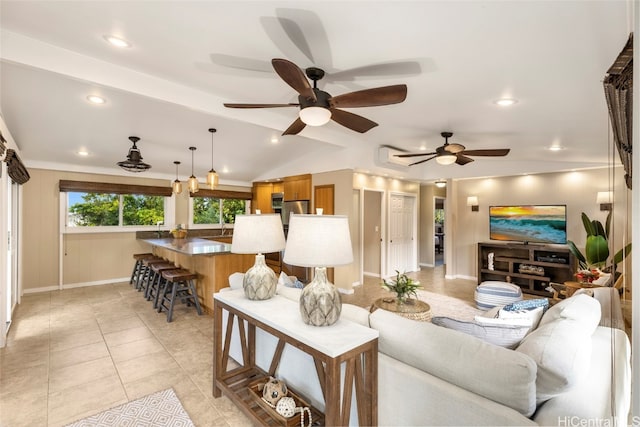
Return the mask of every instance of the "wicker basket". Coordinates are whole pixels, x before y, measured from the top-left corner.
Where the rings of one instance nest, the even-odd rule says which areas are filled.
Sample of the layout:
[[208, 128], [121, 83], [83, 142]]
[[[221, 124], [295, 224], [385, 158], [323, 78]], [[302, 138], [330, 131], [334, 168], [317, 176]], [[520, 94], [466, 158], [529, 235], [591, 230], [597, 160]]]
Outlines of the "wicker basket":
[[175, 239], [182, 239], [186, 238], [187, 234], [187, 230], [183, 229], [179, 229], [181, 230], [175, 230], [171, 232], [171, 233]]

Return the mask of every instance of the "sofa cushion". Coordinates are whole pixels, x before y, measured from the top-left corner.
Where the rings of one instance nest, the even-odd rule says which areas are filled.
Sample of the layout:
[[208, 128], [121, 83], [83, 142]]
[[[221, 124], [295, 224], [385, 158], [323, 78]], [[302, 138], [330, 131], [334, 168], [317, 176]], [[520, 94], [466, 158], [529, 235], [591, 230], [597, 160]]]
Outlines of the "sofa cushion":
[[480, 309], [486, 310], [499, 305], [505, 305], [522, 299], [522, 292], [520, 287], [511, 283], [496, 281], [485, 281], [476, 287], [474, 298], [477, 306]]
[[243, 289], [243, 285], [244, 273], [239, 272], [235, 272], [230, 275], [228, 281], [229, 279], [229, 284], [231, 289], [233, 290], [238, 289]]
[[525, 336], [531, 327], [531, 320], [523, 320], [504, 322], [497, 319], [483, 318], [486, 320], [475, 320], [471, 322], [464, 321], [446, 317], [435, 317], [431, 319], [433, 324], [465, 333], [480, 339], [488, 343], [507, 348], [515, 348]]
[[467, 390], [510, 407], [526, 416], [530, 416], [535, 411], [535, 388], [536, 366], [532, 359], [524, 354], [493, 345], [466, 334], [424, 322], [413, 321], [384, 310], [378, 309], [370, 315], [370, 325], [379, 331], [379, 351], [400, 361]]
[[534, 360], [538, 367], [538, 372], [536, 380], [536, 398], [538, 404], [565, 392], [576, 384], [582, 376], [589, 374], [589, 369], [591, 353], [591, 337], [598, 323], [600, 310], [598, 301], [585, 295], [579, 295], [564, 300], [548, 310], [543, 317], [537, 329], [524, 338], [516, 351], [526, 354]]

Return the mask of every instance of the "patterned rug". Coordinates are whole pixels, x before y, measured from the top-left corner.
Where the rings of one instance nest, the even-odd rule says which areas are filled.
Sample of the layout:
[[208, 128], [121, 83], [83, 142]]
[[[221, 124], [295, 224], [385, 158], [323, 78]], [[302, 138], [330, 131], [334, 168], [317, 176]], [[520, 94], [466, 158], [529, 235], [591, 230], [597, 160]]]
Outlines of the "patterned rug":
[[118, 406], [68, 425], [67, 427], [148, 427], [154, 426], [171, 427], [193, 427], [194, 425], [180, 402], [173, 389], [167, 389]]
[[483, 311], [476, 308], [475, 303], [444, 295], [422, 290], [418, 290], [417, 292], [419, 300], [423, 301], [430, 305], [432, 316], [443, 316], [468, 321], [473, 320], [475, 315], [480, 315]]

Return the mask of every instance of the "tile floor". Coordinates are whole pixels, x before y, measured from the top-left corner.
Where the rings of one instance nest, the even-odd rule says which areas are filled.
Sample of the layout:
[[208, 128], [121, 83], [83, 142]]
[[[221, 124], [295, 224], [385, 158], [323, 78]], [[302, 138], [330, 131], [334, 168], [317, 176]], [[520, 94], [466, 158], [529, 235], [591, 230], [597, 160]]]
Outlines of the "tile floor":
[[[126, 283], [114, 284], [26, 295], [16, 310], [6, 347], [0, 350], [0, 427], [60, 426], [154, 392], [173, 387], [196, 426], [236, 426], [251, 425], [248, 419], [225, 397], [214, 399], [211, 394], [212, 384], [212, 318], [206, 315], [197, 316], [194, 309], [182, 305], [175, 311], [173, 323], [167, 323], [165, 313], [158, 314], [144, 298]], [[426, 268], [412, 276], [420, 280], [425, 289], [471, 300], [475, 283], [461, 280], [444, 281], [444, 267]], [[366, 306], [385, 292], [379, 287], [380, 279], [366, 278], [364, 286], [357, 287], [353, 295], [344, 295], [343, 301]]]

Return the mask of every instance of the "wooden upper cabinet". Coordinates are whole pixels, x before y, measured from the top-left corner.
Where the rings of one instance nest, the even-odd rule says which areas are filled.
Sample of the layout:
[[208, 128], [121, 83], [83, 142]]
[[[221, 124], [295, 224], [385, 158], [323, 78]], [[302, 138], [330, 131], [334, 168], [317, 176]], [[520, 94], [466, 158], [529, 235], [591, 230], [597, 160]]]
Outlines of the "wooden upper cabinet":
[[260, 209], [262, 213], [266, 214], [269, 213], [273, 213], [272, 207], [271, 196], [273, 189], [273, 184], [269, 183], [253, 183], [253, 194], [251, 210], [255, 214], [256, 209]]
[[280, 182], [274, 182], [273, 185], [273, 193], [283, 193], [284, 191], [284, 185], [282, 181], [278, 181]]
[[311, 176], [309, 173], [304, 175], [298, 175], [284, 178], [283, 186], [284, 188], [284, 201], [307, 200], [311, 200], [312, 193], [311, 184]]

